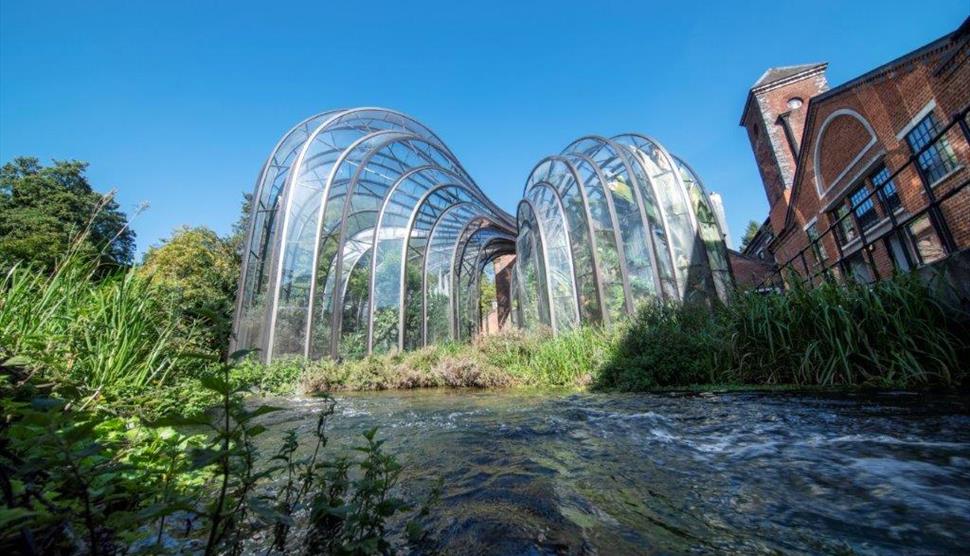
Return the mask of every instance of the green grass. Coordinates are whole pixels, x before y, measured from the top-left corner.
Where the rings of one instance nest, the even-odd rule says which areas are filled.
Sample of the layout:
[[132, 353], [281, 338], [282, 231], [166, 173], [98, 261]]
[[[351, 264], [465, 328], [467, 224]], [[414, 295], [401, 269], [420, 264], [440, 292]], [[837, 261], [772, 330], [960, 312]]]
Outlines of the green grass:
[[179, 331], [178, 311], [143, 278], [133, 270], [120, 270], [104, 273], [102, 268], [78, 255], [72, 253], [51, 274], [23, 265], [10, 266], [0, 280], [0, 362], [27, 368], [35, 381], [52, 384], [61, 397], [79, 400], [82, 405], [99, 405], [110, 411], [162, 410], [164, 405], [203, 408], [212, 400], [198, 398], [202, 389], [193, 386], [204, 371], [205, 364], [188, 354], [194, 343], [193, 330]]
[[970, 357], [966, 316], [940, 306], [933, 291], [914, 276], [901, 276], [872, 285], [826, 283], [813, 289], [794, 288], [782, 294], [737, 293], [729, 305], [713, 307], [659, 302], [643, 306], [635, 317], [612, 328], [583, 327], [553, 337], [547, 333], [504, 332], [469, 344], [443, 344], [403, 354], [377, 356], [342, 363], [283, 360], [253, 373], [263, 377], [264, 389], [273, 392], [388, 389], [428, 387], [493, 387], [516, 386], [569, 387], [619, 391], [730, 388], [862, 388], [898, 389], [958, 388], [966, 382], [966, 369], [959, 364]]

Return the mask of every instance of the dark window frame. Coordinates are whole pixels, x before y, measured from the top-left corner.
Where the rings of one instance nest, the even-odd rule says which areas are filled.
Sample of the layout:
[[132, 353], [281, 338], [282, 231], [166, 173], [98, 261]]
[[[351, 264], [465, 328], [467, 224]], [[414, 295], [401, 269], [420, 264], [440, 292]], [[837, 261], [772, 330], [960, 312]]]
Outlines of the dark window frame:
[[917, 163], [930, 186], [935, 184], [959, 167], [956, 156], [945, 135], [932, 144], [929, 143], [930, 139], [938, 134], [941, 129], [932, 110], [905, 134], [905, 139], [914, 155], [926, 146], [924, 151], [917, 156]]

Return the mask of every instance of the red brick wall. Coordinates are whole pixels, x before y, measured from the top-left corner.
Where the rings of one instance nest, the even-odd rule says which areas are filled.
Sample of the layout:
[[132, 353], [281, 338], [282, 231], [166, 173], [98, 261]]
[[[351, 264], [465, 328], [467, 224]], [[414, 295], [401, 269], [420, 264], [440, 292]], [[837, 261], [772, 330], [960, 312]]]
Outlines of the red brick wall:
[[[788, 121], [796, 141], [801, 139], [810, 98], [826, 90], [828, 86], [823, 73], [817, 73], [797, 81], [755, 92], [746, 113], [744, 124], [748, 134], [769, 203], [773, 230], [778, 230], [782, 226], [789, 202], [792, 182], [795, 174], [795, 160], [779, 118], [782, 113], [789, 113]], [[791, 109], [787, 103], [794, 98], [800, 98], [803, 103], [799, 109]]]
[[733, 250], [728, 250], [729, 260], [734, 277], [736, 286], [741, 289], [749, 289], [756, 288], [764, 282], [770, 279], [776, 267], [771, 263], [767, 261], [763, 261], [754, 257], [747, 256]]
[[818, 147], [820, 154], [820, 171], [823, 184], [832, 184], [842, 171], [846, 169], [857, 155], [868, 145], [872, 138], [871, 134], [859, 120], [849, 115], [840, 115], [831, 120], [823, 132]]
[[[938, 71], [941, 59], [954, 49], [952, 45], [902, 65], [887, 74], [875, 77], [820, 102], [813, 102], [814, 117], [802, 148], [810, 150], [801, 158], [805, 165], [797, 175], [793, 226], [775, 247], [776, 258], [781, 264], [789, 260], [809, 243], [803, 228], [812, 218], [817, 218], [819, 232], [824, 231], [832, 223], [823, 211], [860, 182], [853, 180], [878, 156], [884, 153], [883, 161], [892, 173], [904, 166], [912, 155], [905, 138], [897, 139], [896, 135], [932, 100], [936, 101], [935, 116], [940, 125], [946, 125], [954, 114], [970, 103], [970, 66], [965, 51], [960, 57], [964, 60], [947, 71]], [[821, 140], [820, 163], [824, 177], [821, 184], [832, 189], [820, 197], [816, 187], [813, 150], [818, 148], [818, 130], [829, 115], [843, 109], [853, 110], [862, 116], [874, 130], [877, 140], [833, 187], [832, 181], [859, 152], [862, 140], [858, 130], [842, 117], [832, 121]], [[970, 191], [966, 189], [942, 207], [958, 247], [970, 247]], [[904, 208], [909, 214], [921, 209], [927, 204], [926, 195], [915, 166], [911, 164], [894, 180]], [[970, 176], [970, 148], [958, 126], [946, 136], [960, 164], [965, 166], [933, 188], [935, 195], [940, 196]], [[881, 241], [871, 251], [881, 276], [888, 276], [893, 268], [888, 251]], [[823, 239], [830, 264], [838, 254], [833, 235]], [[783, 218], [772, 209], [772, 222], [776, 235], [781, 235]], [[794, 267], [803, 273], [801, 262]], [[880, 217], [886, 216], [876, 204]]]

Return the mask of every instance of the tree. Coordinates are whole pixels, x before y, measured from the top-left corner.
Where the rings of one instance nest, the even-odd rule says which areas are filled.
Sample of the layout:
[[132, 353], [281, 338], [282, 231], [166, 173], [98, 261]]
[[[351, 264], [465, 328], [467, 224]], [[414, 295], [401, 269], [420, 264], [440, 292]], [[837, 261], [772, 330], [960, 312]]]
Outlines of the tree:
[[750, 220], [746, 227], [745, 232], [742, 238], [740, 247], [742, 252], [747, 247], [757, 234], [760, 229], [760, 225], [754, 220]]
[[252, 194], [244, 192], [241, 207], [240, 215], [236, 222], [232, 225], [232, 230], [230, 236], [226, 239], [232, 247], [234, 252], [241, 257], [245, 248], [245, 243], [249, 229], [249, 222], [252, 209]]
[[129, 265], [133, 258], [135, 234], [128, 226], [127, 216], [121, 211], [112, 194], [103, 195], [94, 191], [84, 174], [88, 164], [77, 160], [63, 161], [54, 160], [51, 166], [42, 166], [35, 157], [19, 157], [0, 168], [0, 261], [8, 263], [27, 261], [50, 270], [67, 251], [73, 240], [87, 231], [77, 247], [103, 264], [116, 265]]
[[204, 343], [203, 348], [225, 353], [228, 347], [229, 329], [240, 270], [239, 263], [230, 238], [222, 239], [213, 231], [204, 227], [193, 228], [185, 227], [176, 230], [160, 246], [152, 247], [145, 253], [143, 265], [139, 269], [139, 273], [147, 277], [166, 294], [170, 296], [183, 317], [184, 327], [196, 326], [201, 329]]

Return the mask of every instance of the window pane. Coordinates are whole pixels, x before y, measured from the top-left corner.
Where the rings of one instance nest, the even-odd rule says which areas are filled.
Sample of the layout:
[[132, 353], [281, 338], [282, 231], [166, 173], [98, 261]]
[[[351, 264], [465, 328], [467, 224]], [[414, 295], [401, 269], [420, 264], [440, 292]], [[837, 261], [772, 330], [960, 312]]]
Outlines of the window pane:
[[833, 222], [838, 221], [838, 225], [837, 229], [840, 241], [844, 244], [852, 240], [856, 237], [856, 230], [852, 220], [851, 216], [848, 216], [849, 211], [846, 205], [842, 205], [836, 209], [832, 215]]
[[817, 228], [817, 224], [813, 222], [806, 230], [810, 242], [813, 242], [813, 249], [819, 262], [823, 264], [827, 256], [824, 246], [820, 240], [819, 242], [819, 234]]
[[946, 252], [928, 217], [929, 216], [923, 215], [909, 224], [909, 230], [913, 238], [921, 264], [928, 264], [945, 257]]
[[864, 185], [851, 195], [851, 204], [860, 225], [865, 229], [867, 229], [877, 222], [878, 218], [872, 198], [869, 194], [869, 188]]
[[895, 210], [899, 208], [901, 204], [896, 186], [893, 180], [889, 179], [890, 173], [887, 167], [883, 166], [870, 177], [873, 184], [880, 192], [889, 210]]
[[[925, 173], [928, 181], [932, 184], [954, 169], [957, 165], [955, 154], [950, 146], [946, 137], [941, 137], [918, 156], [918, 163]], [[940, 129], [934, 116], [931, 112], [922, 120], [907, 134], [906, 139], [914, 153], [927, 146]]]

